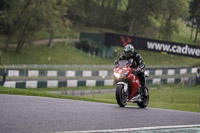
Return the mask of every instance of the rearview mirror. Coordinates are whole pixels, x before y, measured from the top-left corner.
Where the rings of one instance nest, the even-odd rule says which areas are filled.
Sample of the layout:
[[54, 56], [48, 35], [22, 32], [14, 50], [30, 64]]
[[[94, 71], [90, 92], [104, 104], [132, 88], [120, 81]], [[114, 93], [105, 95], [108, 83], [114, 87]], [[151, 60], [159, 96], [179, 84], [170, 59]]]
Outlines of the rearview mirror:
[[115, 60], [114, 65], [118, 65], [119, 61], [118, 63], [118, 60]]

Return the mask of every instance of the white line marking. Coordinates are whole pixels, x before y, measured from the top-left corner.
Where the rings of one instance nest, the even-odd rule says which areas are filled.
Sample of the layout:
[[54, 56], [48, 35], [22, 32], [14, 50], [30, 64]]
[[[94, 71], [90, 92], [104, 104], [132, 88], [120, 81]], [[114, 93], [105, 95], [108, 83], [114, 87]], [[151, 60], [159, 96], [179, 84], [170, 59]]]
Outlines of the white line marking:
[[199, 125], [185, 125], [169, 126], [164, 126], [148, 127], [132, 128], [118, 129], [102, 130], [94, 130], [78, 131], [68, 131], [54, 132], [51, 133], [98, 133], [102, 132], [100, 133], [115, 132], [121, 132], [136, 131], [151, 130], [163, 129], [167, 129], [182, 128], [187, 128], [196, 127], [200, 127], [200, 123]]

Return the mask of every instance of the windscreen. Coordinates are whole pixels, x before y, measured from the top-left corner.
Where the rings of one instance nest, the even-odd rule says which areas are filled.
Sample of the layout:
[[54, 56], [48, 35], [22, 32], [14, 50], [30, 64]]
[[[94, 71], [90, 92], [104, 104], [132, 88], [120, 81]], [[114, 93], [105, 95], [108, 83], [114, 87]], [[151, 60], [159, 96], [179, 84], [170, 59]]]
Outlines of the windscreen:
[[121, 69], [126, 65], [128, 64], [128, 60], [123, 60], [119, 61], [118, 65], [119, 63], [119, 68]]

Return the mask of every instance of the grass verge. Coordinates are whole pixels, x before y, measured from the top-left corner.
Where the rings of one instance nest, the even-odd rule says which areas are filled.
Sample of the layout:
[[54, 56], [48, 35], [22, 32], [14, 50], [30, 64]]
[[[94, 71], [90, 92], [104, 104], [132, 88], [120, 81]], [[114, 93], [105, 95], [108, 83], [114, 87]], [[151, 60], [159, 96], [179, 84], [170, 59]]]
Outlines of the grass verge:
[[108, 89], [113, 89], [116, 87], [112, 86], [101, 86], [89, 87], [81, 86], [76, 88], [74, 87], [67, 87], [53, 88], [30, 88], [25, 90], [37, 91], [41, 91], [39, 92], [44, 91], [60, 91], [65, 90], [69, 91], [76, 90], [93, 90]]
[[[186, 87], [176, 86], [169, 86], [165, 87], [159, 87], [155, 90], [150, 89], [150, 102], [148, 107], [159, 108], [177, 110], [187, 111], [196, 112], [200, 112], [200, 86], [194, 87], [184, 86]], [[50, 91], [47, 89], [43, 89], [39, 90], [35, 89], [20, 89], [10, 88], [0, 87], [0, 94], [24, 95], [29, 96], [36, 96], [47, 97], [65, 99], [81, 100], [95, 102], [101, 102], [106, 103], [117, 104], [116, 100], [115, 95], [114, 93], [106, 94], [95, 94], [77, 97], [75, 96], [71, 96], [55, 94], [51, 94], [43, 91]], [[128, 103], [128, 105], [134, 106], [138, 106], [136, 104], [132, 103]], [[97, 87], [98, 89], [105, 89], [105, 87]], [[76, 88], [76, 90], [79, 90], [84, 88]], [[94, 90], [96, 87], [93, 88]], [[55, 92], [55, 89], [51, 89], [54, 90]]]
[[4, 94], [19, 95], [32, 96], [47, 97], [54, 98], [65, 99], [80, 100], [87, 101], [96, 102], [111, 103], [103, 100], [98, 100], [86, 97], [82, 97], [72, 96], [57, 94], [53, 94], [42, 91], [38, 91], [23, 89], [12, 88], [0, 87], [0, 94]]
[[[196, 112], [200, 112], [200, 86], [195, 87], [191, 87], [187, 86], [185, 87], [177, 86], [174, 86], [170, 87], [159, 87], [155, 90], [151, 90], [150, 88], [150, 102], [148, 107], [159, 108], [176, 110], [189, 111]], [[102, 94], [94, 95], [95, 94], [91, 95], [84, 96], [82, 97], [91, 98], [96, 100], [100, 100], [102, 99], [106, 101], [106, 102], [115, 103], [115, 94]], [[137, 106], [137, 104], [133, 103], [128, 103], [128, 105], [132, 105]]]

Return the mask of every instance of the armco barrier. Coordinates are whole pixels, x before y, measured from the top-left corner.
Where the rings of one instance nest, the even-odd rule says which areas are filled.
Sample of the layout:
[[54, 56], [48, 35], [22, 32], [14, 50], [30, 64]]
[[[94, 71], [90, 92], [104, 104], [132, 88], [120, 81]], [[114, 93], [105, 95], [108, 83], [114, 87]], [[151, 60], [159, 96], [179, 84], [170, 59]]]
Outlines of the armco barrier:
[[108, 70], [91, 71], [90, 70], [80, 71], [69, 71], [53, 70], [28, 70], [18, 69], [20, 70], [12, 69], [8, 69], [10, 70], [6, 70], [8, 78], [9, 77], [18, 77], [22, 76], [31, 77], [38, 77], [42, 76], [51, 77], [75, 77], [79, 76], [84, 77], [91, 77], [95, 76], [104, 77], [108, 76]]
[[[38, 81], [6, 81], [3, 86], [5, 87], [18, 88], [42, 88], [59, 87], [69, 87], [86, 86], [113, 86], [114, 84], [114, 80], [112, 79], [108, 80], [74, 80], [60, 81], [56, 80]], [[177, 84], [181, 82], [187, 82], [193, 77], [185, 77], [183, 78], [168, 78], [164, 79], [160, 78], [148, 79], [146, 81], [147, 85], [154, 85], [159, 84], [157, 85], [164, 84]]]
[[[7, 69], [5, 70], [6, 72], [8, 77], [18, 77], [22, 76], [29, 77], [38, 77], [42, 76], [51, 77], [79, 77], [77, 76], [86, 77], [92, 77], [97, 76], [102, 77], [106, 77], [112, 73], [112, 70], [106, 70], [92, 71], [88, 70], [78, 71], [70, 70], [66, 71], [62, 70], [35, 70], [17, 69]], [[194, 68], [170, 68], [152, 69], [148, 69], [146, 70], [149, 74], [150, 75], [160, 76], [164, 75], [168, 75], [185, 74], [193, 74], [197, 73], [197, 67], [192, 67]]]

